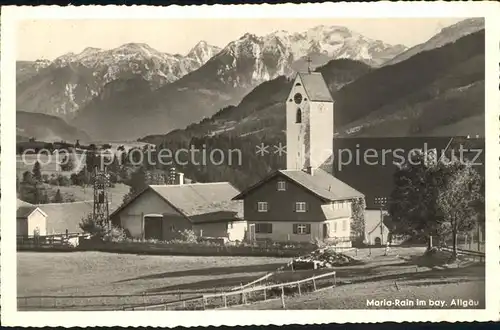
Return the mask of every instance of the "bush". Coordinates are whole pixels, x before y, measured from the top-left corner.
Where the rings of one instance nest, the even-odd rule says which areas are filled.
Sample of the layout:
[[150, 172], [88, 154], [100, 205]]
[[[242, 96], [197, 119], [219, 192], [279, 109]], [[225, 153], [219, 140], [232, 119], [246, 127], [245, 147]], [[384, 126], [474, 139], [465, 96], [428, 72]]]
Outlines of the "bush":
[[91, 237], [102, 241], [109, 242], [121, 242], [127, 239], [127, 232], [123, 228], [114, 226], [108, 227], [109, 226], [97, 223], [92, 214], [89, 214], [85, 219], [84, 217], [79, 225], [82, 230], [86, 233], [90, 234]]
[[195, 243], [199, 240], [198, 239], [194, 231], [186, 229], [180, 232], [180, 234], [181, 240], [188, 243]]
[[59, 175], [57, 178], [58, 185], [61, 186], [69, 186], [71, 185], [71, 181], [68, 177], [63, 175]]
[[106, 232], [103, 238], [104, 241], [111, 242], [122, 242], [126, 240], [127, 238], [127, 233], [123, 228], [114, 226], [110, 226], [112, 227], [108, 230], [106, 230]]
[[86, 218], [83, 218], [79, 225], [82, 231], [91, 235], [91, 237], [103, 238], [106, 233], [106, 231], [104, 227], [96, 222], [92, 214], [88, 214]]

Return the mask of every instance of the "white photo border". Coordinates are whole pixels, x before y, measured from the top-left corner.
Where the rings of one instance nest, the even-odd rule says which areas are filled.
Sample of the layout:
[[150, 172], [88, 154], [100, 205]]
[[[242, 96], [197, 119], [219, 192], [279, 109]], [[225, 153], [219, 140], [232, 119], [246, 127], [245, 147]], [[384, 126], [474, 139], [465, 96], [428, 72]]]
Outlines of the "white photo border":
[[[500, 134], [499, 79], [500, 5], [493, 2], [379, 2], [375, 3], [332, 3], [310, 4], [181, 6], [158, 7], [138, 6], [88, 6], [72, 7], [44, 6], [33, 7], [23, 6], [5, 6], [1, 8], [1, 166], [1, 185], [3, 189], [1, 213], [3, 238], [1, 244], [1, 317], [3, 326], [62, 326], [66, 327], [81, 326], [160, 326], [164, 327], [185, 326], [226, 326], [345, 323], [400, 322], [425, 321], [430, 322], [483, 321], [498, 320], [500, 308], [499, 254], [500, 232], [499, 222], [500, 188], [499, 153]], [[23, 20], [60, 19], [133, 19], [214, 18], [280, 18], [395, 18], [484, 17], [486, 36], [486, 111], [486, 205], [487, 219], [486, 244], [486, 309], [482, 310], [302, 310], [298, 312], [290, 310], [246, 311], [207, 311], [121, 312], [17, 312], [16, 307], [16, 250], [14, 217], [16, 211], [15, 186], [15, 120], [16, 100], [15, 95], [16, 23]]]

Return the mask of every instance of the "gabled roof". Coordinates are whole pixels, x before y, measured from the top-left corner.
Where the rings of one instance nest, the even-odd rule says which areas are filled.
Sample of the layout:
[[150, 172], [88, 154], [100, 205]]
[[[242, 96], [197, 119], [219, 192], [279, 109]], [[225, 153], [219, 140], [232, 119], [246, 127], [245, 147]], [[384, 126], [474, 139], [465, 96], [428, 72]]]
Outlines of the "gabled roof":
[[219, 221], [224, 220], [237, 220], [243, 218], [243, 207], [242, 202], [230, 200], [240, 192], [228, 182], [218, 182], [214, 183], [200, 183], [177, 185], [151, 185], [131, 200], [124, 204], [111, 215], [115, 215], [147, 191], [152, 191], [159, 196], [183, 215], [194, 223]]
[[37, 207], [35, 206], [22, 206], [17, 208], [17, 218], [26, 218], [35, 211]]
[[93, 213], [93, 201], [78, 201], [80, 202], [62, 203], [41, 204], [37, 206], [47, 214], [47, 228], [46, 230], [48, 235], [65, 233], [66, 229], [70, 233], [81, 232], [80, 225], [82, 219]]
[[[16, 217], [19, 218], [26, 218], [34, 212], [37, 208], [37, 206], [21, 200], [17, 199], [17, 213]], [[47, 216], [42, 210], [38, 210], [45, 216]]]
[[333, 99], [324, 79], [320, 72], [312, 72], [310, 73], [298, 73], [304, 88], [310, 101], [326, 101], [333, 102]]
[[364, 196], [363, 194], [321, 169], [315, 169], [312, 175], [300, 170], [279, 170], [272, 173], [256, 184], [250, 187], [232, 199], [238, 200], [241, 199], [250, 192], [268, 181], [278, 175], [282, 175], [311, 192], [318, 197], [326, 201], [345, 200]]

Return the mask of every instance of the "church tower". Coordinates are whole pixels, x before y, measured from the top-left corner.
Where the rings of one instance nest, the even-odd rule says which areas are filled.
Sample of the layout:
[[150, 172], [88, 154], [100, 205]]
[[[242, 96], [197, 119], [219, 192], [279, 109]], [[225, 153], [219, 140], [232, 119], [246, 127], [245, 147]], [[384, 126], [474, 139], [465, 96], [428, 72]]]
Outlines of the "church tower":
[[334, 129], [334, 102], [321, 73], [317, 72], [310, 72], [306, 73], [298, 73], [295, 78], [293, 85], [286, 102], [286, 132], [287, 154], [287, 170], [305, 170], [309, 172], [321, 166], [325, 161], [329, 160], [332, 154]]

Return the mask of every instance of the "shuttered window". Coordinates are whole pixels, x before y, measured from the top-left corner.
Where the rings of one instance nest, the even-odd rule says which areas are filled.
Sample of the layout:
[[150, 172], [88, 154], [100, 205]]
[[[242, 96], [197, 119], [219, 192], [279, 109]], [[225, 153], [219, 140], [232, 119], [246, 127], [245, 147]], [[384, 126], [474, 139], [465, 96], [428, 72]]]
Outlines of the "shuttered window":
[[312, 233], [311, 232], [311, 225], [309, 224], [293, 224], [293, 234], [303, 235]]
[[307, 208], [307, 206], [306, 202], [296, 202], [295, 205], [295, 211], [298, 212], [306, 212]]
[[266, 202], [258, 202], [257, 205], [258, 212], [267, 212], [268, 210], [268, 203]]
[[258, 233], [272, 233], [272, 223], [256, 223], [255, 226], [255, 232]]
[[285, 191], [286, 189], [286, 182], [284, 181], [278, 181], [277, 184], [277, 190], [280, 191]]

